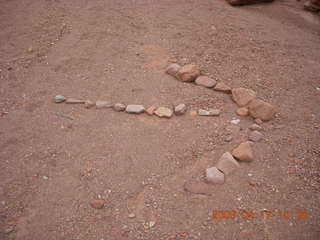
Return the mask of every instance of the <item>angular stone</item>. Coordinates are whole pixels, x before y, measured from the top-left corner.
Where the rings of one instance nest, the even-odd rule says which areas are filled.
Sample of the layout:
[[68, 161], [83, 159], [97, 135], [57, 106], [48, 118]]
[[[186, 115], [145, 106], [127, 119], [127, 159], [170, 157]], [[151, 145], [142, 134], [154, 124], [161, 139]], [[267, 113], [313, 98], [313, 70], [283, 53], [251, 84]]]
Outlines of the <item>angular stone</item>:
[[254, 130], [256, 131], [252, 131], [249, 136], [249, 140], [254, 142], [258, 142], [262, 140], [263, 138], [263, 134], [262, 134], [258, 131]]
[[249, 162], [254, 160], [253, 152], [251, 146], [252, 142], [249, 141], [241, 143], [237, 148], [236, 148], [232, 151], [232, 155], [238, 160], [240, 161], [244, 161]]
[[208, 109], [210, 110], [199, 109], [198, 111], [198, 115], [201, 116], [219, 116], [221, 112], [219, 109]]
[[215, 85], [214, 90], [223, 92], [227, 93], [231, 93], [231, 87], [230, 87], [227, 85], [221, 82], [219, 82]]
[[240, 116], [248, 116], [249, 115], [249, 111], [248, 108], [242, 107], [240, 109], [239, 107], [236, 111], [236, 114]]
[[95, 103], [89, 100], [86, 100], [84, 104], [85, 108], [89, 108], [87, 109], [94, 107], [95, 105]]
[[114, 103], [113, 109], [118, 112], [123, 111], [126, 109], [126, 105], [121, 103], [116, 103], [115, 105]]
[[65, 103], [70, 104], [82, 104], [86, 102], [84, 100], [80, 100], [75, 98], [67, 98], [65, 102]]
[[127, 113], [131, 113], [138, 114], [142, 113], [146, 110], [145, 109], [143, 105], [127, 105], [126, 110]]
[[101, 199], [96, 199], [98, 200], [92, 200], [90, 203], [91, 207], [97, 209], [102, 209], [104, 207], [105, 201]]
[[54, 102], [57, 103], [61, 103], [67, 100], [66, 99], [64, 96], [60, 95], [56, 95], [53, 99]]
[[208, 88], [212, 88], [213, 87], [217, 84], [216, 80], [210, 78], [206, 76], [200, 76], [196, 78], [195, 83], [198, 85], [203, 86]]
[[167, 118], [171, 118], [173, 114], [173, 112], [170, 108], [164, 107], [159, 107], [159, 109], [158, 107], [154, 113], [156, 115], [162, 118], [162, 117]]
[[257, 124], [253, 124], [248, 128], [253, 131], [257, 130], [260, 131], [264, 129], [259, 125]]
[[175, 63], [171, 64], [167, 67], [166, 72], [168, 74], [172, 76], [176, 77], [177, 72], [178, 72], [181, 67], [181, 66]]
[[251, 101], [248, 106], [249, 112], [250, 115], [254, 118], [258, 118], [264, 121], [267, 121], [273, 119], [275, 114], [275, 111], [274, 107], [270, 104], [264, 101], [257, 99], [255, 99]]
[[196, 78], [200, 75], [200, 71], [199, 70], [196, 66], [192, 64], [187, 64], [189, 65], [182, 66], [178, 71], [176, 75], [179, 80], [185, 82], [191, 82], [195, 81]]
[[100, 100], [96, 101], [96, 108], [98, 109], [107, 108], [111, 108], [113, 106], [112, 102], [108, 101], [105, 101]]
[[177, 104], [179, 105], [175, 106], [174, 111], [176, 115], [182, 115], [186, 112], [187, 108], [185, 104]]
[[256, 98], [256, 92], [250, 89], [244, 88], [235, 88], [233, 89], [232, 90], [232, 98], [237, 105], [241, 107], [245, 106], [252, 100]]
[[150, 107], [146, 109], [147, 114], [149, 115], [153, 115], [155, 111], [157, 108], [154, 106], [150, 106]]
[[211, 195], [210, 193], [210, 189], [208, 185], [203, 182], [195, 180], [190, 180], [186, 182], [185, 182], [184, 186], [184, 190], [189, 192], [191, 193], [198, 194]]
[[215, 167], [211, 167], [211, 168], [206, 169], [206, 182], [214, 184], [223, 184], [225, 180], [224, 177], [224, 173], [219, 170], [219, 169]]
[[239, 163], [237, 162], [229, 152], [225, 152], [221, 157], [218, 162], [216, 166], [216, 168], [223, 172], [223, 173], [227, 175], [234, 171], [235, 170], [240, 167]]

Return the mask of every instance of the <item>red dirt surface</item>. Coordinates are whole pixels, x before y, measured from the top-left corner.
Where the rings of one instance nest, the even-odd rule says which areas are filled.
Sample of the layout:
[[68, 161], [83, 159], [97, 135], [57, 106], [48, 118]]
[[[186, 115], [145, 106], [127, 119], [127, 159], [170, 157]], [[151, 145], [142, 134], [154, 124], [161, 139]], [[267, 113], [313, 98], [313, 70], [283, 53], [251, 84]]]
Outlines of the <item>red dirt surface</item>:
[[[307, 239], [320, 239], [319, 219], [320, 95], [320, 16], [302, 10], [303, 2], [285, 0], [272, 3], [233, 8], [224, 1], [212, 0], [103, 0], [90, 1], [80, 0], [0, 0], [0, 239], [35, 240], [58, 240], [183, 239]], [[244, 164], [226, 179], [226, 183], [220, 186], [210, 186], [210, 195], [191, 194], [183, 190], [183, 184], [190, 179], [202, 179], [205, 168], [214, 166], [224, 151], [229, 151], [248, 138], [248, 127], [254, 122], [248, 117], [241, 118], [241, 132], [234, 132], [232, 142], [223, 141], [228, 134], [226, 128], [235, 116], [236, 107], [229, 96], [191, 84], [182, 83], [165, 74], [165, 68], [171, 62], [197, 64], [207, 75], [230, 86], [251, 88], [263, 99], [273, 104], [277, 110], [276, 119], [263, 124], [264, 141], [254, 144], [255, 162]], [[128, 104], [165, 105], [184, 103], [191, 109], [209, 107], [222, 109], [222, 115], [216, 118], [194, 117], [188, 114], [170, 119], [161, 119], [144, 114], [139, 116], [116, 112], [110, 109], [86, 109], [80, 105], [53, 104], [52, 97], [58, 94], [82, 99], [109, 100]], [[228, 219], [212, 216], [214, 210], [236, 211], [237, 216]], [[102, 209], [91, 208], [90, 201], [101, 198], [106, 201]], [[73, 116], [74, 120], [58, 117], [56, 112]], [[272, 211], [272, 215], [263, 217], [261, 213], [264, 209]], [[252, 217], [242, 211], [254, 211]], [[304, 218], [296, 211], [304, 211]]]

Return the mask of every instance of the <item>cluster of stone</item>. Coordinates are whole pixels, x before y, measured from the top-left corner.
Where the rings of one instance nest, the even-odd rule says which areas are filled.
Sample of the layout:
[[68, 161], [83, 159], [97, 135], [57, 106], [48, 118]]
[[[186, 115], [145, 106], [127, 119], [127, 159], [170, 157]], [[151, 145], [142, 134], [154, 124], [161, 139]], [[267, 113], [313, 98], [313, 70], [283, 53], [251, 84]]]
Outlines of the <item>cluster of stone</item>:
[[[239, 107], [236, 111], [236, 114], [242, 117], [249, 116], [255, 119], [255, 123], [250, 126], [250, 132], [248, 137], [248, 141], [242, 143], [230, 152], [225, 152], [221, 157], [215, 166], [206, 169], [205, 176], [206, 183], [217, 184], [223, 184], [225, 181], [225, 177], [234, 171], [240, 166], [239, 162], [250, 162], [254, 160], [254, 156], [252, 148], [254, 142], [258, 142], [262, 140], [263, 136], [260, 132], [263, 128], [259, 125], [264, 121], [268, 121], [274, 118], [275, 114], [275, 109], [271, 104], [258, 98], [256, 92], [251, 89], [245, 88], [232, 88], [223, 82], [219, 82], [207, 76], [203, 76], [198, 68], [192, 64], [181, 66], [177, 64], [172, 64], [167, 67], [166, 72], [168, 74], [183, 82], [193, 82], [198, 85], [218, 91], [230, 94], [232, 99]], [[204, 194], [206, 188], [203, 184], [196, 181], [188, 181], [184, 186], [185, 191]], [[205, 110], [201, 109], [197, 111], [199, 116], [217, 116], [220, 114], [220, 110], [216, 109]], [[241, 121], [238, 119], [236, 120], [232, 120], [230, 123], [237, 124]], [[232, 137], [225, 141], [232, 141]]]
[[[61, 103], [65, 102], [67, 104], [83, 104], [85, 108], [89, 109], [92, 108], [100, 109], [113, 108], [117, 112], [126, 112], [132, 114], [140, 114], [145, 112], [149, 115], [155, 115], [161, 118], [171, 118], [174, 114], [178, 116], [185, 114], [187, 110], [187, 106], [185, 104], [181, 103], [173, 107], [174, 108], [162, 106], [159, 107], [153, 106], [146, 108], [142, 105], [132, 104], [126, 105], [122, 103], [117, 103], [113, 104], [111, 101], [99, 100], [95, 102], [88, 100], [82, 100], [74, 98], [67, 98], [61, 95], [58, 95], [53, 98], [53, 102], [57, 103]], [[199, 109], [199, 115], [204, 116], [216, 116], [220, 114], [220, 110], [214, 109], [205, 110]]]

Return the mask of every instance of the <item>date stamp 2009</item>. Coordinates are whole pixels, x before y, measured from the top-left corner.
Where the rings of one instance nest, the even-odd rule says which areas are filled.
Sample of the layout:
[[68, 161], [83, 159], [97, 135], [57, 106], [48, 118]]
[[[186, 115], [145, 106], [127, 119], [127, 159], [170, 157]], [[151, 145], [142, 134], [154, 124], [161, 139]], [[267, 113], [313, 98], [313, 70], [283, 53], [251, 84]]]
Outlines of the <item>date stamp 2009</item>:
[[266, 219], [275, 218], [279, 218], [283, 220], [297, 219], [299, 220], [308, 219], [309, 217], [309, 213], [304, 209], [299, 209], [294, 211], [284, 210], [268, 210], [264, 209], [264, 210], [257, 211], [249, 210], [238, 210], [240, 211], [232, 210], [213, 210], [212, 215], [212, 219], [216, 220], [219, 219], [245, 219], [247, 220], [261, 218]]

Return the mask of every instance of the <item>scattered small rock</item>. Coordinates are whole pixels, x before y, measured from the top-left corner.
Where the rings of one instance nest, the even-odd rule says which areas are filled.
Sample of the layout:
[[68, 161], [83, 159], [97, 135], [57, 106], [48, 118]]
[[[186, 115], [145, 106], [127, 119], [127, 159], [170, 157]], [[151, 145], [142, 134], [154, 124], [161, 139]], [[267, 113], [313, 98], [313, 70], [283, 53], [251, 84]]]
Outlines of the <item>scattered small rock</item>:
[[198, 111], [198, 115], [201, 116], [219, 116], [221, 112], [219, 109], [208, 109], [210, 110], [199, 109]]
[[251, 146], [252, 142], [249, 141], [241, 143], [237, 148], [236, 148], [232, 151], [232, 155], [238, 160], [240, 161], [244, 161], [249, 162], [254, 160], [253, 152]]
[[67, 98], [65, 102], [65, 103], [70, 104], [84, 104], [85, 102], [86, 101], [74, 98]]
[[156, 224], [156, 222], [154, 221], [150, 221], [148, 225], [149, 228], [151, 228], [155, 226]]
[[226, 136], [224, 140], [226, 142], [231, 142], [233, 139], [233, 137], [231, 136]]
[[99, 100], [97, 101], [96, 102], [96, 108], [99, 109], [105, 108], [109, 108], [113, 107], [113, 106], [112, 102], [108, 101], [105, 101]]
[[208, 183], [217, 184], [223, 184], [225, 180], [224, 177], [224, 173], [219, 170], [219, 169], [215, 167], [211, 167], [211, 168], [206, 169], [206, 180]]
[[67, 100], [66, 99], [64, 96], [60, 95], [56, 95], [53, 99], [54, 102], [57, 103], [61, 103]]
[[174, 111], [176, 115], [182, 115], [186, 112], [187, 108], [185, 104], [177, 104], [179, 105], [175, 106]]
[[266, 121], [270, 120], [274, 118], [275, 112], [274, 107], [270, 104], [266, 102], [259, 99], [255, 99], [251, 101], [248, 106], [249, 112], [250, 115], [254, 118], [258, 118], [262, 120], [262, 121]]
[[142, 113], [146, 110], [145, 109], [143, 105], [127, 105], [126, 110], [127, 113], [131, 113], [138, 114]]
[[114, 110], [118, 112], [123, 111], [126, 109], [126, 105], [121, 103], [116, 103], [116, 105], [115, 103], [113, 107], [114, 109]]
[[185, 82], [191, 82], [195, 81], [196, 78], [200, 75], [200, 71], [199, 70], [195, 65], [191, 64], [187, 64], [187, 65], [181, 67], [178, 71], [176, 75], [179, 80]]
[[166, 72], [168, 74], [172, 76], [176, 77], [177, 72], [178, 72], [181, 67], [181, 66], [175, 63], [171, 64], [167, 67]]
[[206, 76], [200, 76], [196, 78], [195, 83], [198, 85], [203, 86], [208, 88], [212, 88], [213, 87], [217, 84], [216, 80], [210, 78]]
[[258, 142], [262, 140], [263, 138], [263, 134], [262, 134], [258, 131], [255, 130], [251, 132], [249, 136], [249, 140], [254, 142]]
[[236, 88], [232, 89], [232, 98], [238, 105], [238, 106], [242, 107], [247, 105], [250, 101], [256, 98], [256, 92], [250, 89], [244, 88]]
[[231, 93], [231, 87], [230, 87], [224, 83], [220, 82], [219, 82], [215, 85], [214, 90], [223, 92], [227, 93]]
[[248, 108], [242, 107], [240, 109], [239, 107], [236, 111], [236, 114], [240, 116], [248, 116], [249, 115], [249, 111]]
[[234, 171], [235, 170], [240, 167], [239, 163], [237, 162], [231, 154], [232, 153], [226, 152], [221, 156], [221, 157], [218, 162], [216, 166], [216, 168], [223, 172], [223, 173], [227, 175]]
[[173, 114], [173, 112], [170, 108], [164, 107], [160, 107], [153, 113], [156, 115], [160, 117], [169, 118], [171, 118]]
[[240, 119], [234, 119], [229, 122], [236, 125], [240, 123]]
[[101, 199], [95, 199], [97, 200], [92, 200], [90, 203], [91, 207], [97, 209], [102, 209], [104, 207], [105, 201]]
[[156, 106], [150, 106], [150, 107], [146, 109], [147, 114], [149, 115], [153, 115], [156, 109]]
[[89, 109], [90, 108], [94, 107], [95, 105], [95, 103], [89, 100], [86, 100], [84, 104], [85, 108]]
[[241, 127], [237, 125], [233, 124], [229, 125], [228, 124], [225, 128], [226, 132], [233, 135], [234, 136], [238, 135], [241, 129]]
[[263, 122], [261, 119], [257, 118], [254, 120], [255, 123], [261, 125]]
[[135, 218], [137, 216], [133, 213], [132, 213], [128, 215], [128, 218]]
[[252, 124], [249, 128], [250, 130], [255, 131], [255, 130], [260, 131], [264, 129], [259, 125], [257, 124]]
[[197, 180], [190, 180], [186, 182], [185, 182], [184, 186], [184, 190], [189, 192], [192, 193], [196, 194], [211, 195], [210, 192], [209, 186], [205, 183]]
[[4, 230], [4, 232], [5, 234], [9, 234], [14, 231], [14, 226], [10, 226]]

